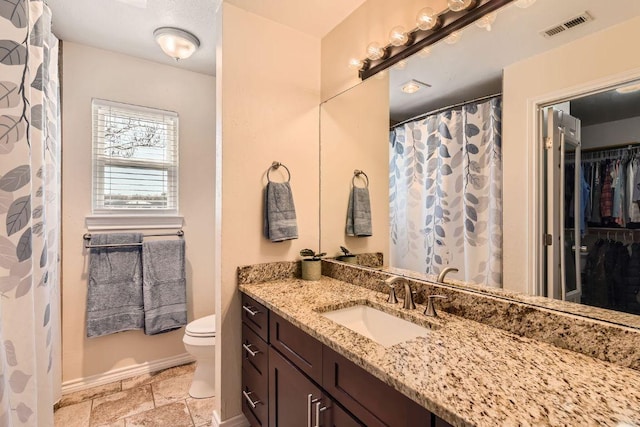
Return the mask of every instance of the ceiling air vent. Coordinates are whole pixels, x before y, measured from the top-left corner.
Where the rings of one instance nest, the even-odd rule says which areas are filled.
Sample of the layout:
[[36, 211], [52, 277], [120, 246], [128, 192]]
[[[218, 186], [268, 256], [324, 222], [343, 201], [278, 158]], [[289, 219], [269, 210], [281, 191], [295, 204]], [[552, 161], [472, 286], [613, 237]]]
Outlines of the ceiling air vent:
[[574, 17], [569, 19], [562, 23], [554, 26], [548, 29], [541, 32], [542, 35], [547, 38], [555, 36], [561, 33], [586, 23], [595, 19], [586, 11], [580, 15]]

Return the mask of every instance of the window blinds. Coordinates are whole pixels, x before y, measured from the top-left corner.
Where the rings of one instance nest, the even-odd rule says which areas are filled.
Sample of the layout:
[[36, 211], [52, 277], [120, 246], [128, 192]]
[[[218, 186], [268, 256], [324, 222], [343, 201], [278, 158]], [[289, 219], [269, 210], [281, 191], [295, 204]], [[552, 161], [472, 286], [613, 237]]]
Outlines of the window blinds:
[[93, 213], [154, 213], [178, 214], [178, 114], [173, 112], [95, 99], [92, 102], [93, 141]]

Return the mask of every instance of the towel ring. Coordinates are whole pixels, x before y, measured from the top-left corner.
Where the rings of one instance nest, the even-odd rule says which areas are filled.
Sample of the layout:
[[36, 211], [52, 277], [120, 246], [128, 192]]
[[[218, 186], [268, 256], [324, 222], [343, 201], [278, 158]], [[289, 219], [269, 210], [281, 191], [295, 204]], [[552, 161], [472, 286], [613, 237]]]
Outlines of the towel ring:
[[363, 175], [366, 183], [365, 188], [368, 188], [369, 186], [369, 180], [367, 175], [364, 171], [355, 169], [357, 170], [354, 170], [354, 175], [352, 179], [352, 186], [355, 187], [355, 179], [361, 175]]
[[276, 161], [275, 160], [269, 168], [267, 174], [267, 178], [269, 182], [272, 182], [270, 178], [270, 171], [273, 169], [277, 170], [278, 168], [282, 166], [286, 171], [288, 176], [286, 183], [290, 182], [291, 176], [289, 169], [283, 164], [279, 162]]

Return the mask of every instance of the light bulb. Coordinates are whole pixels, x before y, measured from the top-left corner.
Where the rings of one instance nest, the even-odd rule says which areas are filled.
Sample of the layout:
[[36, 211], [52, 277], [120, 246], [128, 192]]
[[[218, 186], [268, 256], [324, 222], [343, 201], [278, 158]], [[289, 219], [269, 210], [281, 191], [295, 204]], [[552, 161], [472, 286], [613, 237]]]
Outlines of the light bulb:
[[475, 6], [476, 2], [476, 0], [448, 0], [448, 6], [450, 10], [456, 12], [464, 10], [468, 10]]
[[487, 31], [491, 31], [491, 26], [494, 22], [497, 16], [496, 12], [492, 12], [492, 13], [487, 14], [482, 17], [477, 21], [476, 20], [476, 25], [481, 28], [486, 28]]
[[461, 36], [460, 32], [458, 31], [454, 31], [447, 37], [443, 40], [448, 44], [454, 44], [458, 42]]
[[389, 42], [394, 46], [400, 46], [404, 45], [409, 41], [409, 37], [405, 30], [402, 26], [396, 26], [390, 31], [389, 38]]
[[417, 53], [418, 57], [423, 58], [427, 58], [431, 53], [431, 49], [430, 47], [426, 47], [422, 49]]
[[428, 7], [425, 7], [418, 12], [416, 19], [416, 25], [419, 29], [424, 30], [431, 30], [435, 29], [441, 25], [441, 20], [434, 10]]
[[406, 60], [400, 60], [400, 61], [393, 65], [393, 68], [397, 70], [402, 70], [406, 68], [407, 62]]
[[377, 60], [383, 58], [385, 54], [385, 49], [380, 46], [377, 42], [371, 42], [367, 47], [367, 57], [371, 60]]
[[358, 70], [362, 68], [364, 64], [363, 61], [356, 58], [351, 58], [348, 63], [348, 67], [351, 69], [358, 69]]
[[515, 4], [517, 7], [525, 9], [533, 5], [536, 1], [537, 0], [516, 0]]

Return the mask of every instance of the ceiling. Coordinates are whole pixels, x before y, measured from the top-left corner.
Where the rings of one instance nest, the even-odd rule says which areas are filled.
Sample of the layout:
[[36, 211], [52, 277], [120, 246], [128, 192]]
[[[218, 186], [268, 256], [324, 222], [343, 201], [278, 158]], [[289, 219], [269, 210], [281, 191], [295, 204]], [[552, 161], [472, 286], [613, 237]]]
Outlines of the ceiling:
[[571, 115], [580, 119], [582, 126], [587, 126], [626, 119], [640, 116], [640, 91], [628, 93], [619, 93], [614, 89], [572, 100], [570, 101], [570, 111]]
[[[215, 74], [215, 11], [222, 0], [47, 0], [53, 15], [53, 31], [61, 40], [79, 43], [202, 73], [211, 75]], [[320, 39], [365, 1], [363, 0], [227, 0], [228, 2], [248, 11], [288, 26]], [[201, 47], [189, 58], [177, 63], [163, 53], [154, 41], [153, 30], [163, 26], [179, 27], [192, 33], [200, 39]]]
[[[475, 25], [463, 29], [459, 43], [451, 45], [441, 42], [433, 46], [430, 56], [422, 59], [416, 55], [410, 58], [404, 70], [390, 69], [390, 98], [391, 118], [393, 122], [401, 121], [429, 111], [502, 91], [502, 71], [506, 66], [640, 15], [640, 0], [616, 0], [614, 8], [609, 1], [597, 0], [538, 0], [528, 9], [521, 9], [512, 4], [500, 9], [490, 32]], [[589, 12], [595, 19], [550, 38], [545, 37], [539, 33], [585, 12]], [[412, 94], [405, 94], [400, 89], [404, 83], [414, 78], [432, 86]]]

